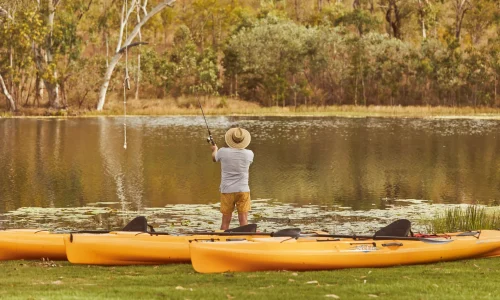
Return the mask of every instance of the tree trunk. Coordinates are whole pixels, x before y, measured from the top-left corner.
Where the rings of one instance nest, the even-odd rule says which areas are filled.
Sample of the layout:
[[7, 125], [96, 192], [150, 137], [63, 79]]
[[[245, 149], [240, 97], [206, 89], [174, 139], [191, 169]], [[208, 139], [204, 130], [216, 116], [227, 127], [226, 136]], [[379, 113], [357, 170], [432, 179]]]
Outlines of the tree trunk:
[[17, 110], [15, 102], [13, 98], [7, 89], [3, 78], [1, 74], [0, 75], [0, 85], [2, 89], [2, 93], [3, 93], [7, 100], [7, 104], [10, 106], [10, 110], [12, 111], [16, 111]]
[[[140, 79], [141, 65], [141, 45], [139, 45], [139, 50], [137, 56], [137, 65], [136, 80], [135, 99], [135, 100], [139, 100]], [[138, 5], [137, 8], [137, 22], [140, 23], [140, 9]], [[140, 42], [142, 42], [142, 35], [140, 29], [138, 33], [139, 41]]]
[[295, 10], [296, 21], [301, 22], [301, 18], [299, 13], [300, 11], [299, 0], [295, 0], [294, 2], [294, 6]]
[[[59, 109], [60, 105], [60, 101], [59, 84], [57, 81], [53, 83], [46, 80], [44, 80], [45, 87], [46, 87], [49, 100], [49, 104], [51, 108]], [[57, 72], [55, 70], [53, 75], [57, 76]]]
[[[49, 65], [53, 63], [53, 57], [52, 52], [53, 42], [52, 38], [54, 26], [54, 21], [57, 3], [58, 3], [58, 0], [54, 3], [54, 0], [48, 0], [48, 16], [47, 20], [48, 22], [49, 34], [47, 38], [47, 43], [45, 51], [45, 69]], [[59, 90], [58, 75], [57, 70], [54, 68], [52, 75], [53, 78], [50, 83], [48, 80], [44, 80], [48, 92], [50, 107], [53, 108], [59, 108], [60, 104]]]
[[418, 5], [419, 7], [418, 12], [420, 20], [420, 23], [422, 31], [422, 36], [424, 40], [427, 38], [425, 23], [425, 5], [422, 1], [424, 0], [418, 0]]
[[469, 0], [455, 0], [455, 4], [454, 2], [455, 8], [455, 36], [458, 41], [460, 41], [461, 31], [463, 21], [465, 14], [469, 8], [470, 2], [469, 4]]
[[43, 99], [43, 92], [44, 86], [43, 82], [40, 77], [38, 73], [37, 73], [35, 86], [36, 92], [35, 97], [34, 104], [36, 104], [36, 107], [39, 107], [41, 99], [42, 101]]
[[392, 30], [393, 36], [394, 38], [401, 39], [401, 18], [399, 9], [396, 3], [396, 1], [391, 0], [389, 3], [386, 13], [386, 20], [389, 24]]
[[[111, 77], [116, 66], [123, 53], [122, 50], [118, 50], [114, 55], [105, 73], [104, 79], [100, 89], [99, 97], [97, 107], [97, 111], [102, 111], [105, 101], [107, 91]], [[162, 2], [155, 7], [154, 7], [152, 11], [145, 16], [140, 23], [136, 25], [126, 41], [125, 42], [125, 47], [123, 48], [128, 48], [133, 40], [139, 32], [140, 29], [150, 18], [158, 13], [168, 6], [171, 6], [176, 0], [170, 0]]]
[[236, 98], [239, 98], [238, 89], [238, 76], [236, 73], [235, 78], [235, 94]]
[[494, 93], [495, 105], [497, 102], [497, 82], [498, 82], [497, 78], [497, 74], [495, 74], [495, 80], [494, 89]]
[[295, 74], [293, 75], [294, 93], [294, 106], [296, 109], [297, 105], [297, 92], [296, 81]]

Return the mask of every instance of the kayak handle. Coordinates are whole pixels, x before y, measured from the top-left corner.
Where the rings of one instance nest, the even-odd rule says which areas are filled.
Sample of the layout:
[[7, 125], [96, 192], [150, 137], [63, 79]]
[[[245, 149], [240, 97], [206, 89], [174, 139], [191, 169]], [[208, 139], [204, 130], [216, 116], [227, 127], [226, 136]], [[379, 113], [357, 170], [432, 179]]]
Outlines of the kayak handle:
[[398, 246], [398, 247], [403, 246], [403, 243], [394, 242], [392, 243], [382, 244], [383, 247]]
[[374, 246], [375, 247], [376, 247], [376, 243], [374, 242], [360, 242], [356, 243], [350, 243], [350, 245], [359, 245], [370, 244]]
[[200, 242], [209, 241], [211, 242], [220, 241], [220, 239], [208, 238], [210, 239], [197, 239], [189, 240], [189, 244], [190, 243], [193, 241]]

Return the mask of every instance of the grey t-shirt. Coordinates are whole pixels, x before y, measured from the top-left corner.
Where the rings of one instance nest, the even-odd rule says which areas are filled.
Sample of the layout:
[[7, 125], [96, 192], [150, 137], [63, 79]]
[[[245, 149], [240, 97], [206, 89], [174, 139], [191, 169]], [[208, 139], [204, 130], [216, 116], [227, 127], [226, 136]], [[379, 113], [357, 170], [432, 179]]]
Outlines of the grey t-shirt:
[[250, 190], [248, 183], [249, 175], [249, 165], [253, 162], [254, 154], [251, 150], [245, 149], [221, 148], [216, 153], [215, 158], [217, 162], [221, 161], [221, 178], [220, 193], [250, 192]]

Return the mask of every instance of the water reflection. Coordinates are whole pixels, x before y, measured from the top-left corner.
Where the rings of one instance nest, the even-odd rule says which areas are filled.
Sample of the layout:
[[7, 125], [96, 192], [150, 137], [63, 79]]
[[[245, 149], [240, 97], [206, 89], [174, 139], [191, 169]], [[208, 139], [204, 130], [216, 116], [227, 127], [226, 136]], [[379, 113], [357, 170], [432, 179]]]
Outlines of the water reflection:
[[[500, 160], [496, 154], [500, 152], [499, 132], [500, 122], [495, 120], [457, 120], [309, 117], [209, 117], [208, 122], [219, 146], [223, 145], [223, 133], [236, 123], [252, 132], [252, 143], [249, 148], [255, 152], [255, 160], [251, 168], [252, 199], [271, 198], [284, 203], [313, 204], [348, 206], [356, 209], [383, 208], [387, 199], [425, 199], [437, 203], [496, 203], [500, 198]], [[128, 149], [123, 149], [123, 120], [118, 118], [46, 119], [0, 119], [0, 213], [27, 206], [56, 207], [78, 207], [97, 202], [121, 202], [120, 210], [138, 210], [149, 207], [160, 207], [170, 204], [206, 204], [218, 202], [218, 187], [220, 179], [220, 166], [211, 162], [203, 119], [198, 117], [128, 117]]]

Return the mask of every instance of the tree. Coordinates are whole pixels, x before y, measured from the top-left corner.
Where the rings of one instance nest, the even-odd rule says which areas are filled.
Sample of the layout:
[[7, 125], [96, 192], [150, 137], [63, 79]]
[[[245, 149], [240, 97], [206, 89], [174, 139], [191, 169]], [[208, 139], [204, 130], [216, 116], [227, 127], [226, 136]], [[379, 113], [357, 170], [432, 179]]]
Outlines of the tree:
[[470, 9], [468, 14], [463, 23], [463, 26], [469, 34], [471, 38], [473, 44], [478, 44], [481, 38], [485, 36], [485, 33], [490, 26], [495, 23], [495, 18], [500, 15], [500, 9], [498, 9], [494, 0], [477, 0], [472, 4], [470, 5]]
[[461, 36], [462, 24], [466, 13], [471, 7], [471, 0], [453, 0], [452, 4], [455, 11], [455, 32], [454, 30], [455, 37], [459, 42], [461, 38]]
[[22, 95], [24, 81], [26, 81], [33, 66], [32, 49], [33, 42], [40, 42], [44, 33], [43, 26], [38, 14], [36, 14], [28, 1], [21, 0], [10, 2], [0, 2], [0, 85], [0, 89], [6, 98], [8, 105], [12, 111], [17, 110], [19, 101]]
[[380, 5], [385, 14], [385, 18], [388, 24], [391, 29], [389, 32], [392, 36], [398, 39], [402, 39], [402, 27], [404, 19], [408, 17], [413, 11], [411, 5], [405, 0], [381, 0]]
[[[0, 87], [2, 91], [2, 92], [6, 98], [7, 103], [10, 108], [11, 111], [16, 111], [16, 106], [15, 102], [6, 85], [0, 69]], [[0, 25], [5, 29], [8, 27], [9, 23], [13, 22], [13, 18], [7, 9], [3, 8], [0, 5]], [[5, 33], [3, 29], [2, 31], [2, 35], [0, 35], [0, 37], [6, 38], [5, 37]], [[1, 39], [4, 40], [6, 39]]]
[[[156, 5], [149, 13], [147, 10], [147, 0], [141, 3], [140, 0], [132, 0], [129, 8], [128, 4], [128, 0], [125, 0], [122, 9], [119, 36], [116, 48], [115, 53], [108, 66], [105, 73], [103, 82], [101, 86], [97, 106], [97, 110], [102, 110], [104, 106], [107, 91], [112, 74], [119, 60], [128, 49], [139, 44], [132, 44], [132, 42], [138, 34], [142, 26], [147, 23], [148, 20], [168, 6], [172, 6], [175, 0], [165, 0]], [[143, 10], [144, 15], [140, 22], [136, 25], [130, 34], [123, 43], [123, 48], [122, 45], [123, 35], [126, 28], [128, 26], [129, 18], [133, 11], [136, 5], [140, 5], [142, 12]]]
[[239, 81], [238, 85], [239, 93], [245, 97], [258, 99], [265, 105], [276, 105], [281, 104], [286, 105], [287, 94], [293, 84], [290, 79], [299, 74], [304, 67], [303, 63], [309, 50], [308, 43], [316, 31], [313, 27], [309, 29], [289, 21], [282, 21], [269, 17], [258, 22], [254, 27], [243, 29], [230, 38], [225, 53], [224, 65], [228, 74], [238, 75]]
[[424, 40], [427, 39], [427, 31], [429, 27], [430, 24], [434, 24], [435, 23], [436, 15], [436, 10], [433, 4], [433, 0], [416, 0], [417, 9], [416, 9], [418, 16], [418, 22], [419, 22], [422, 34], [422, 37]]

